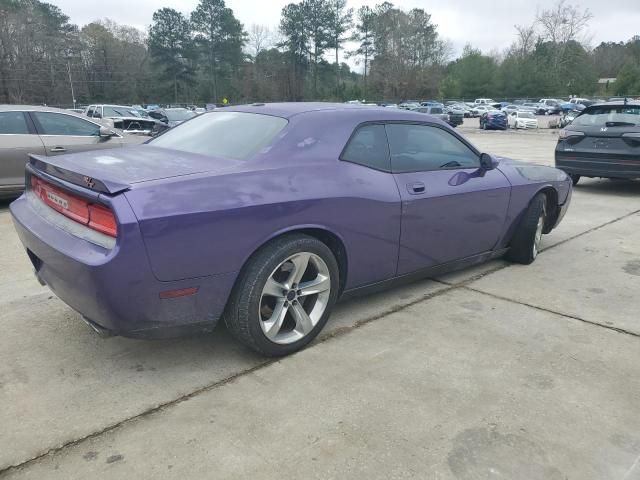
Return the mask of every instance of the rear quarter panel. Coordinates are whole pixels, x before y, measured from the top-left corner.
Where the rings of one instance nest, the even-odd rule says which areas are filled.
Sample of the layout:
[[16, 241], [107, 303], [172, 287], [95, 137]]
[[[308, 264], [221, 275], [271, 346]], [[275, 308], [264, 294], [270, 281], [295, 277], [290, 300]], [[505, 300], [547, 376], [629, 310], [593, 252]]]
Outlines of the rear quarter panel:
[[197, 174], [167, 181], [145, 182], [125, 194], [138, 218], [154, 274], [161, 280], [176, 280], [239, 271], [251, 254], [272, 238], [286, 232], [306, 228], [319, 228], [331, 232], [341, 239], [347, 252], [348, 274], [346, 289], [390, 278], [396, 274], [400, 225], [400, 197], [392, 175], [341, 161], [337, 158], [355, 126], [347, 117], [337, 122], [328, 117], [326, 122], [283, 131], [284, 136], [290, 136], [236, 171], [222, 175]]

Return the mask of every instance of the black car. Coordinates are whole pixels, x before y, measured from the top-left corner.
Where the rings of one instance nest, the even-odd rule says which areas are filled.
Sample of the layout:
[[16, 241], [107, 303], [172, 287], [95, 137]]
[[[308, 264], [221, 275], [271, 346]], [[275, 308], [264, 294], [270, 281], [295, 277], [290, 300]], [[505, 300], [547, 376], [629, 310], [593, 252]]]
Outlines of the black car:
[[448, 120], [449, 125], [455, 128], [456, 127], [463, 124], [465, 116], [467, 112], [463, 107], [459, 105], [454, 104], [452, 105], [448, 105], [445, 109], [446, 113], [449, 114], [449, 122]]
[[612, 178], [640, 178], [640, 101], [627, 102], [619, 101], [596, 104], [588, 107], [565, 128], [561, 130], [555, 152], [555, 166], [570, 175], [575, 186], [582, 176]]

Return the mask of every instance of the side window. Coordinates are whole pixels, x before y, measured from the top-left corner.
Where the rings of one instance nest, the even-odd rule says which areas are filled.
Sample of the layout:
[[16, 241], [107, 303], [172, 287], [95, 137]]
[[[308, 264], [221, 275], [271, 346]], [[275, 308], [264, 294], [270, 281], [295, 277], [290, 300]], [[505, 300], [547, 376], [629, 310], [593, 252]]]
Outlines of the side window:
[[89, 118], [93, 117], [94, 112], [94, 108], [93, 106], [89, 106], [86, 112], [86, 116], [91, 117]]
[[386, 129], [390, 147], [392, 172], [399, 173], [434, 170], [452, 168], [475, 168], [480, 166], [479, 157], [468, 147], [456, 137], [443, 129], [424, 125], [402, 124], [387, 124]]
[[0, 112], [0, 134], [30, 134], [23, 112], [13, 112]]
[[100, 127], [93, 123], [71, 115], [61, 114], [50, 112], [33, 112], [32, 114], [40, 126], [40, 133], [44, 135], [90, 136], [98, 136]]
[[384, 125], [376, 125], [368, 125], [358, 128], [348, 143], [341, 156], [342, 160], [358, 164], [375, 169], [390, 172], [389, 149]]

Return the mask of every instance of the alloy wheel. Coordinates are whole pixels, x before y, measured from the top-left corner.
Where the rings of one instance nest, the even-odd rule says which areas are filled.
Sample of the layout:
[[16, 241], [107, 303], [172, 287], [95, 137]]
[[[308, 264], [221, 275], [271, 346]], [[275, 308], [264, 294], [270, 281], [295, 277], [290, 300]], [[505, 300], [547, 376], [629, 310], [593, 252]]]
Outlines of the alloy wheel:
[[546, 216], [546, 205], [543, 204], [543, 209], [539, 217], [537, 222], [534, 240], [533, 245], [533, 258], [535, 259], [538, 255], [544, 227]]
[[301, 252], [290, 256], [281, 263], [271, 274], [266, 282], [261, 295], [259, 306], [259, 318], [262, 331], [268, 339], [277, 344], [290, 344], [303, 338], [311, 332], [321, 319], [325, 311], [329, 300], [331, 289], [331, 281], [329, 269], [323, 259], [318, 255], [308, 252]]

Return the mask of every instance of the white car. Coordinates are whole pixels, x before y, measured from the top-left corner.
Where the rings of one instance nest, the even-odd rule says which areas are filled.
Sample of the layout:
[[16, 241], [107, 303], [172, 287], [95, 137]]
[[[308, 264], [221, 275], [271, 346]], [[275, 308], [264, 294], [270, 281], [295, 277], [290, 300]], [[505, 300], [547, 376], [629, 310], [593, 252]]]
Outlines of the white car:
[[511, 113], [508, 117], [508, 127], [516, 129], [535, 129], [539, 128], [538, 120], [534, 114], [530, 112], [522, 111], [518, 111]]
[[477, 105], [471, 110], [476, 111], [478, 115], [481, 115], [487, 112], [494, 111], [497, 109], [490, 105]]
[[476, 106], [481, 105], [491, 105], [496, 103], [493, 99], [487, 98], [482, 98], [474, 100], [474, 103]]

